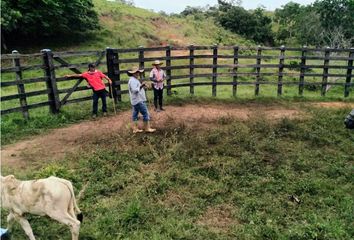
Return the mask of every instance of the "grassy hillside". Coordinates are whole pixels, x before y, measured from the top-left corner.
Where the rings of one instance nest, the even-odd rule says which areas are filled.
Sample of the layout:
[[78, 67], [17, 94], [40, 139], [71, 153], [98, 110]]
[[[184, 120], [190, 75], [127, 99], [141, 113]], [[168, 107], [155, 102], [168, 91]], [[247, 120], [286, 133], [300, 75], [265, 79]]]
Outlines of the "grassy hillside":
[[[270, 121], [260, 116], [244, 121], [224, 117], [212, 122], [203, 121], [203, 129], [176, 123], [173, 119], [160, 128], [155, 135], [139, 135], [133, 136], [127, 131], [112, 135], [103, 135], [73, 155], [69, 155], [63, 160], [49, 164], [44, 161], [40, 170], [16, 170], [15, 165], [9, 169], [3, 169], [3, 174], [16, 172], [16, 176], [26, 179], [55, 175], [72, 180], [77, 191], [89, 181], [87, 189], [79, 204], [85, 216], [80, 233], [80, 240], [107, 239], [244, 239], [352, 239], [354, 235], [353, 228], [353, 180], [352, 167], [354, 152], [353, 144], [354, 138], [353, 132], [343, 127], [343, 118], [349, 109], [335, 110], [324, 110], [308, 107], [305, 118], [296, 120], [284, 119], [279, 122]], [[69, 229], [47, 218], [30, 216], [29, 219], [38, 240], [69, 239]], [[26, 239], [23, 230], [16, 223], [13, 239]], [[2, 215], [1, 221], [5, 222], [6, 210]]]
[[192, 17], [182, 19], [180, 18], [163, 16], [148, 10], [135, 7], [116, 2], [109, 2], [105, 0], [94, 0], [95, 8], [99, 14], [100, 22], [103, 28], [101, 36], [101, 41], [92, 45], [98, 47], [114, 46], [115, 47], [135, 47], [140, 45], [147, 46], [156, 46], [169, 44], [174, 45], [203, 44], [212, 44], [216, 43], [227, 44], [245, 44], [248, 42], [234, 34], [216, 26], [212, 19], [200, 20], [196, 20]]
[[44, 44], [37, 46], [26, 46], [12, 47], [23, 53], [35, 53], [44, 48], [49, 48], [55, 51], [70, 50], [85, 50], [104, 49], [108, 46], [118, 48], [144, 46], [158, 46], [170, 44], [173, 45], [206, 44], [210, 45], [216, 43], [226, 45], [234, 44], [247, 45], [252, 43], [239, 36], [217, 26], [212, 19], [205, 19], [197, 20], [192, 17], [184, 18], [171, 17], [162, 15], [149, 10], [136, 7], [121, 3], [120, 1], [115, 2], [103, 0], [93, 0], [95, 10], [98, 13], [101, 29], [93, 32], [87, 37], [75, 36], [71, 39], [61, 39], [59, 40], [53, 39]]

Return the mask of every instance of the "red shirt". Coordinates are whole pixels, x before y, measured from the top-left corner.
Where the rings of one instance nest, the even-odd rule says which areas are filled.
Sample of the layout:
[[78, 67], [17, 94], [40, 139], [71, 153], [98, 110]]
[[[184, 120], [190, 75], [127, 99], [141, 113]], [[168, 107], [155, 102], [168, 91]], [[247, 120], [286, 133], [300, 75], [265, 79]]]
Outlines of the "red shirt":
[[95, 91], [97, 91], [105, 89], [105, 85], [102, 80], [102, 78], [104, 78], [107, 76], [100, 71], [99, 70], [95, 70], [95, 72], [91, 72], [89, 71], [81, 74], [82, 77], [85, 78], [88, 83], [93, 89]]

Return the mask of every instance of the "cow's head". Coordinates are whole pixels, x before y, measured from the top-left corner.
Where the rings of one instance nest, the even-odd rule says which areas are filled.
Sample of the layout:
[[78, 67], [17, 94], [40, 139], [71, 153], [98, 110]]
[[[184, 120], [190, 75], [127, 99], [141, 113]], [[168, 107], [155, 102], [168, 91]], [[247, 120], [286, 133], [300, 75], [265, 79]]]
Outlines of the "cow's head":
[[20, 183], [20, 181], [16, 179], [14, 175], [9, 175], [4, 177], [2, 176], [0, 177], [1, 179], [1, 183], [0, 185], [2, 198], [4, 196], [13, 195], [15, 190], [16, 190]]

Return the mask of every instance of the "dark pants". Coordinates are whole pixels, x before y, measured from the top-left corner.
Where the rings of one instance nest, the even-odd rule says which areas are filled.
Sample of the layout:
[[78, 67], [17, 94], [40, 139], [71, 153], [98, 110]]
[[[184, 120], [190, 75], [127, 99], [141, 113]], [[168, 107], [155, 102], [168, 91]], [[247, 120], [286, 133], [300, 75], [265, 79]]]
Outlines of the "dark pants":
[[103, 112], [107, 112], [106, 95], [106, 91], [104, 88], [103, 90], [95, 91], [93, 93], [93, 109], [92, 114], [96, 114], [97, 116], [98, 106], [98, 101], [100, 97], [102, 100], [102, 110]]
[[157, 110], [158, 107], [157, 102], [159, 102], [159, 105], [162, 110], [163, 93], [163, 89], [159, 89], [153, 88], [154, 90], [154, 105]]

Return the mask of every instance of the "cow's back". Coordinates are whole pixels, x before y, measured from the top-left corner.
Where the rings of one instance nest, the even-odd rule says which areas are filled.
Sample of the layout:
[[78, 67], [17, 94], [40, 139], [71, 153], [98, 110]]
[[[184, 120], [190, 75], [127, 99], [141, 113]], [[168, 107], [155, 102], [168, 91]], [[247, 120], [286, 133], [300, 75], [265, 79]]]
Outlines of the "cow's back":
[[72, 197], [70, 191], [66, 185], [61, 181], [57, 178], [53, 177], [49, 177], [49, 178], [30, 181], [23, 181], [22, 186], [20, 199], [24, 208], [24, 212], [28, 212], [33, 214], [42, 215], [47, 215], [48, 211], [52, 211], [56, 209], [61, 209], [59, 210], [68, 209], [70, 202]]

